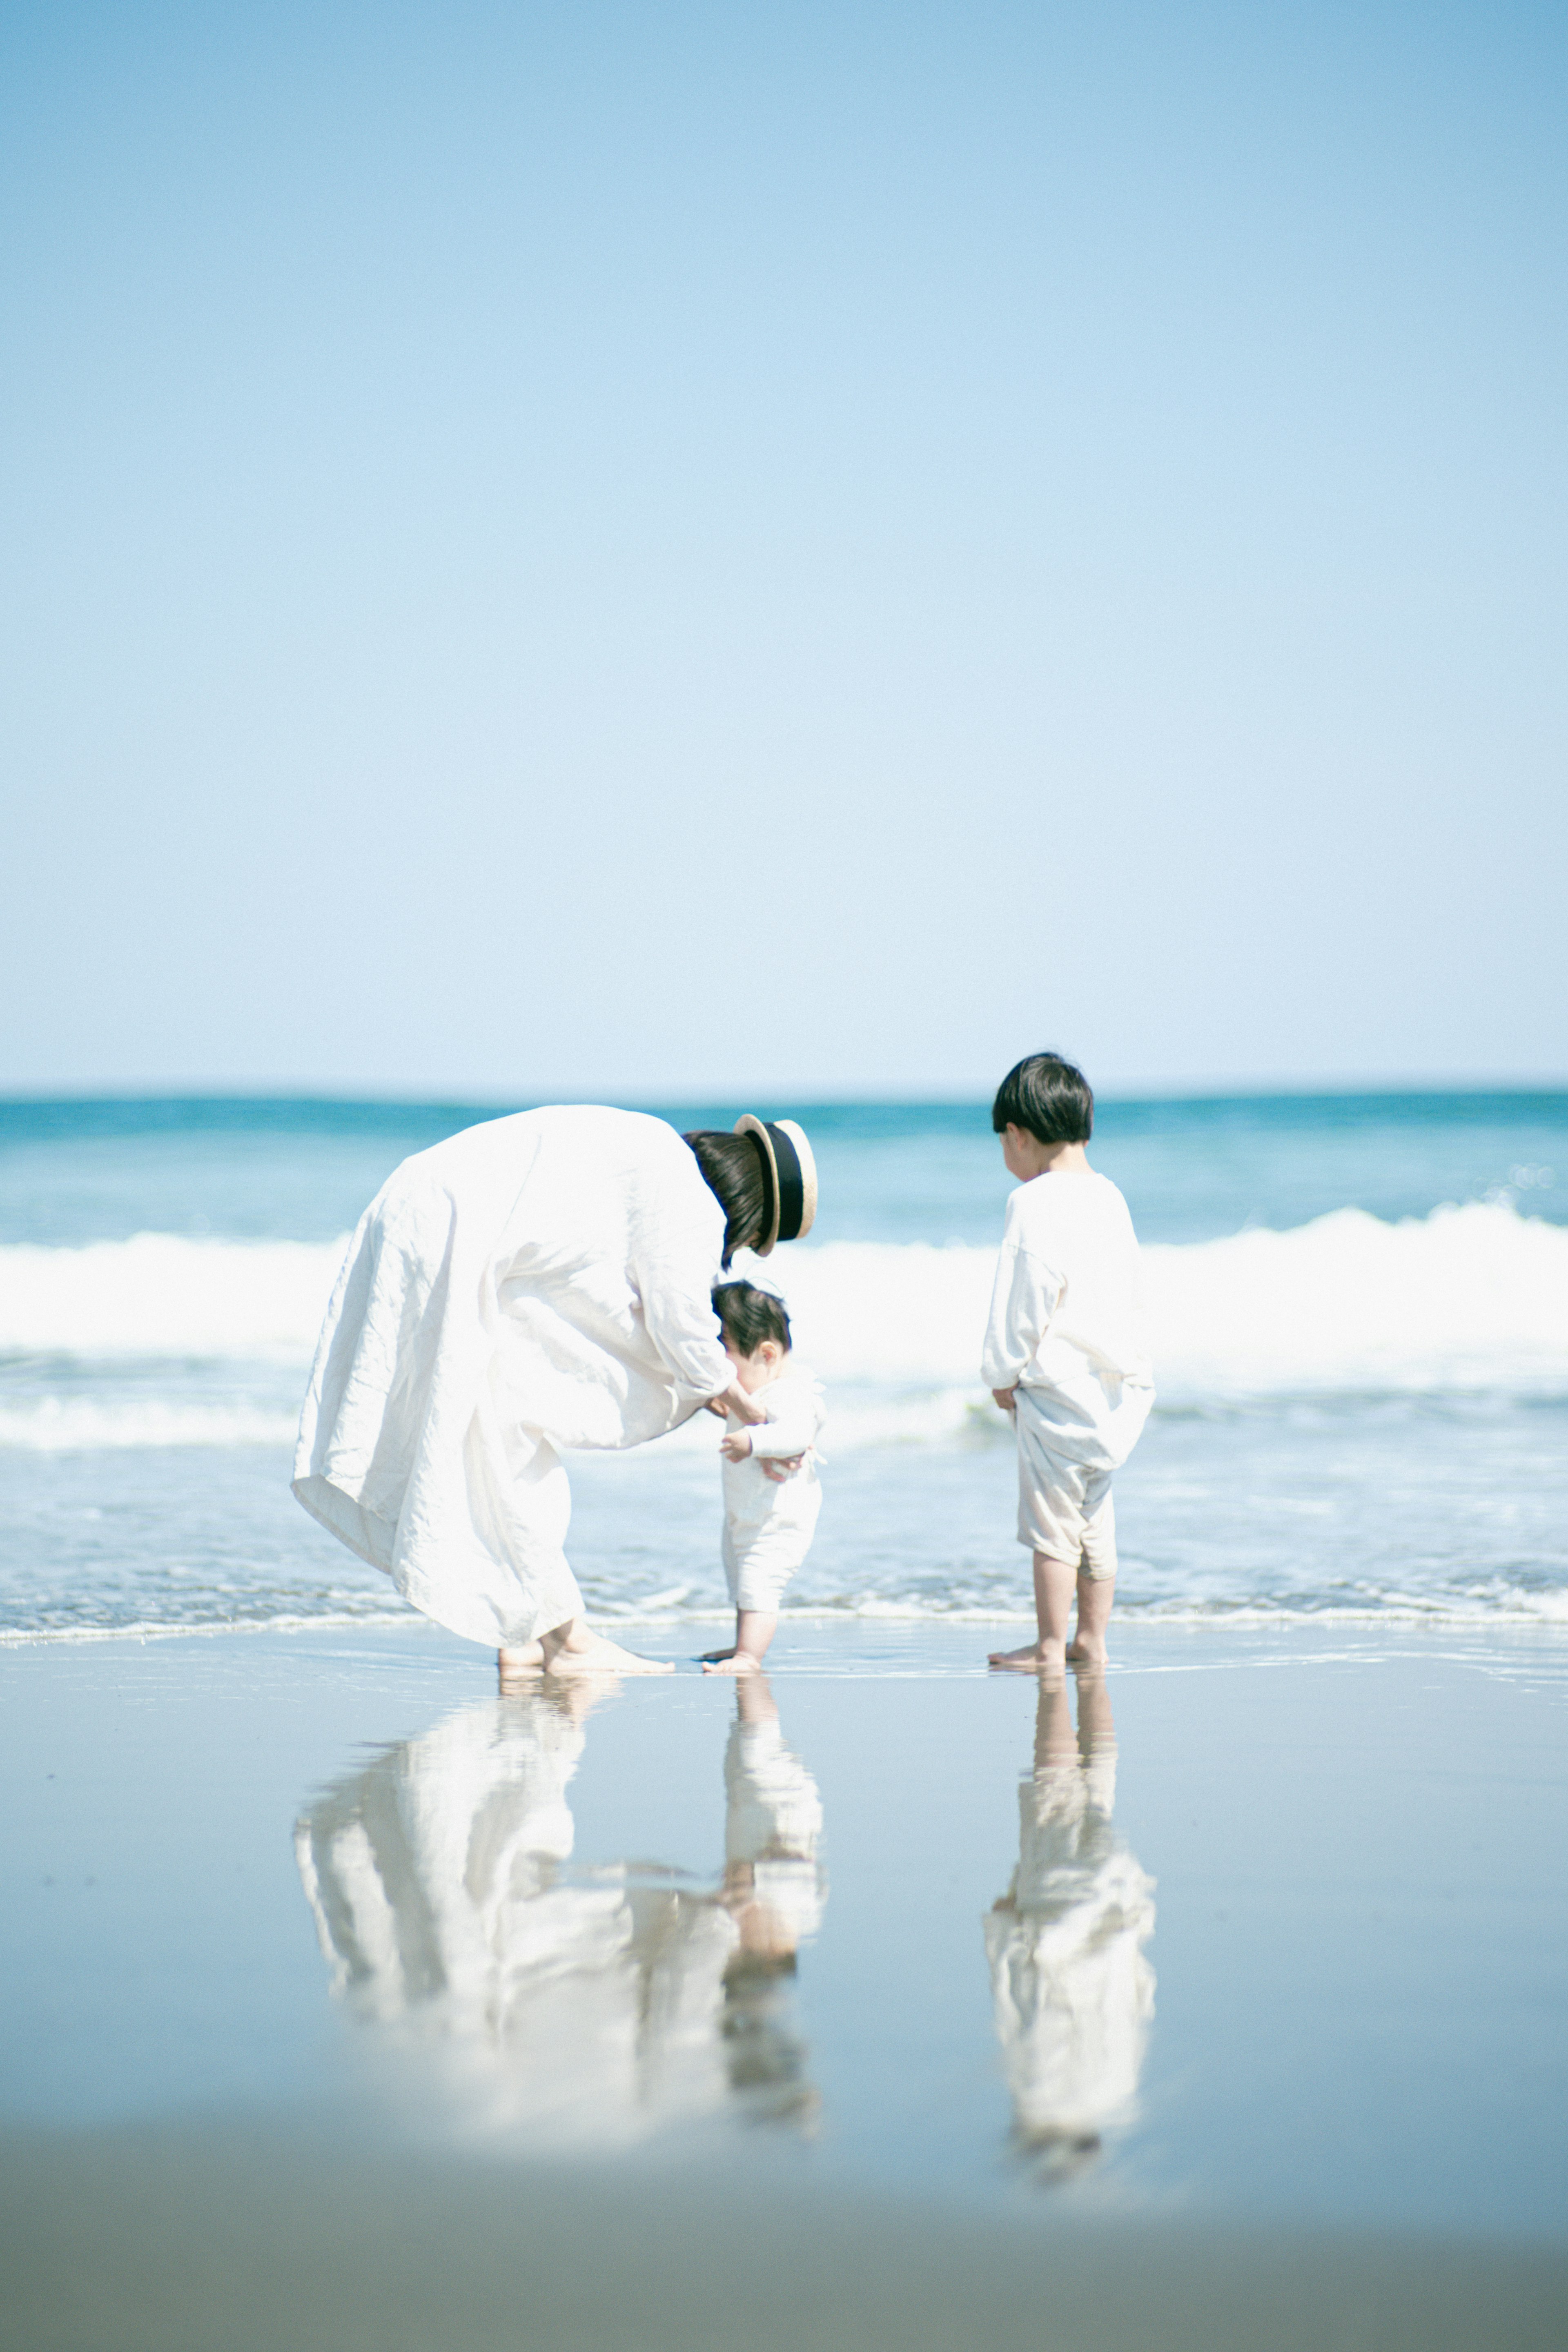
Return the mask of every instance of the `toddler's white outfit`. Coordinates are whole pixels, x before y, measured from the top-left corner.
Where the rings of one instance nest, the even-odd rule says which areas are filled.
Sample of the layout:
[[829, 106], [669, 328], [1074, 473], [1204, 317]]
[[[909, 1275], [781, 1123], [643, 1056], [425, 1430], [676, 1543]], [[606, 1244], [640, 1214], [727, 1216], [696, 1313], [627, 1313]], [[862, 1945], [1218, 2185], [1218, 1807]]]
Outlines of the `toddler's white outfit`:
[[1111, 1474], [1131, 1454], [1155, 1395], [1142, 1338], [1138, 1247], [1130, 1213], [1118, 1187], [1093, 1171], [1045, 1173], [1020, 1186], [1010, 1198], [985, 1341], [981, 1377], [989, 1389], [1015, 1388], [1019, 1479], [1018, 1540], [1032, 1550], [1075, 1565], [1093, 1580], [1116, 1574]]
[[[826, 1418], [822, 1388], [809, 1370], [790, 1358], [776, 1380], [754, 1392], [752, 1401], [767, 1413], [765, 1423], [750, 1425], [752, 1452], [740, 1461], [722, 1460], [725, 1517], [722, 1553], [731, 1599], [737, 1610], [775, 1612], [785, 1585], [806, 1556], [820, 1510], [821, 1494], [814, 1447]], [[769, 1478], [763, 1461], [787, 1459], [805, 1454], [800, 1468], [782, 1482]], [[746, 1427], [731, 1413], [725, 1423], [730, 1433]]]
[[826, 1886], [817, 1855], [823, 1827], [823, 1808], [817, 1783], [785, 1742], [777, 1719], [752, 1723], [738, 1720], [731, 1727], [725, 1758], [726, 1822], [726, 1863], [751, 1866], [754, 1894], [788, 1925], [792, 1948], [819, 1930]]

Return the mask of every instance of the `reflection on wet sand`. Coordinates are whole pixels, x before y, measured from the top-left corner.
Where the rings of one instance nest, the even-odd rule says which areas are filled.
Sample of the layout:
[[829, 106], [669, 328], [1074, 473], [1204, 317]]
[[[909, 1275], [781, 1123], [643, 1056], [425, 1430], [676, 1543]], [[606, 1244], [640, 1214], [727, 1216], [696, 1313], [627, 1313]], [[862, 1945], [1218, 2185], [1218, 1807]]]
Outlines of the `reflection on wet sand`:
[[1011, 1886], [984, 1922], [997, 2031], [1013, 2105], [1015, 2139], [1048, 2179], [1075, 2171], [1099, 2151], [1102, 2128], [1128, 2110], [1136, 2093], [1153, 2004], [1154, 1977], [1143, 1951], [1154, 1925], [1153, 1885], [1113, 1830], [1117, 1746], [1105, 1680], [1087, 1675], [1079, 1680], [1077, 1729], [1065, 1685], [1039, 1686], [1033, 1769], [1019, 1787], [1020, 1858]]
[[592, 1713], [615, 1689], [570, 1684], [468, 1705], [331, 1790], [296, 1827], [296, 1856], [336, 1992], [381, 2030], [382, 2042], [435, 2067], [447, 2118], [464, 2127], [612, 2140], [728, 2106], [759, 2116], [807, 2119], [816, 2105], [792, 2001], [796, 1950], [820, 1920], [822, 1809], [815, 1781], [784, 1742], [769, 1685], [760, 1675], [740, 1682], [724, 1763], [726, 1867], [716, 1889], [647, 1864], [573, 1866], [574, 1826], [566, 1798]]

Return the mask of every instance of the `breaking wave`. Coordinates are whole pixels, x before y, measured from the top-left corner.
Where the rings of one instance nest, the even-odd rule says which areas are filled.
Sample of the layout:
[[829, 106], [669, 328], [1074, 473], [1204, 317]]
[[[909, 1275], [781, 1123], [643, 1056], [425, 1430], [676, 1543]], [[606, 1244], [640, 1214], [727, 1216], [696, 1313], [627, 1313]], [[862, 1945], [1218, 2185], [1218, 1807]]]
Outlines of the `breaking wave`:
[[[1484, 1202], [1388, 1224], [1357, 1209], [1341, 1209], [1288, 1233], [1257, 1229], [1204, 1244], [1150, 1245], [1144, 1253], [1149, 1338], [1163, 1400], [1340, 1390], [1500, 1389], [1509, 1392], [1556, 1391], [1568, 1384], [1568, 1229]], [[0, 1247], [0, 1357], [262, 1362], [304, 1370], [345, 1244], [222, 1242], [147, 1233], [128, 1241], [73, 1248]], [[973, 1388], [994, 1261], [988, 1248], [845, 1243], [801, 1251], [754, 1271], [786, 1290], [800, 1348], [826, 1380], [948, 1390]]]
[[206, 1406], [161, 1399], [126, 1403], [118, 1400], [45, 1395], [26, 1403], [0, 1407], [0, 1447], [43, 1453], [65, 1453], [107, 1449], [271, 1445], [292, 1446], [298, 1427], [298, 1412], [246, 1405]]

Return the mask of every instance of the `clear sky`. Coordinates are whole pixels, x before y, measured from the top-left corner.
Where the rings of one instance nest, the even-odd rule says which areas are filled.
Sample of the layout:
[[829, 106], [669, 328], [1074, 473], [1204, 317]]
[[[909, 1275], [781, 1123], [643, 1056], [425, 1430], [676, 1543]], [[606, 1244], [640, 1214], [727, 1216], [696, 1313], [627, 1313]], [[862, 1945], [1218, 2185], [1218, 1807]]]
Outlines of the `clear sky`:
[[830, 0], [160, 5], [0, 5], [0, 687], [5, 791], [0, 1088], [277, 1086], [506, 1097], [984, 1093], [1017, 1054], [1047, 1043], [1079, 1055], [1101, 1087], [1566, 1076], [1568, 10], [1511, 5]]

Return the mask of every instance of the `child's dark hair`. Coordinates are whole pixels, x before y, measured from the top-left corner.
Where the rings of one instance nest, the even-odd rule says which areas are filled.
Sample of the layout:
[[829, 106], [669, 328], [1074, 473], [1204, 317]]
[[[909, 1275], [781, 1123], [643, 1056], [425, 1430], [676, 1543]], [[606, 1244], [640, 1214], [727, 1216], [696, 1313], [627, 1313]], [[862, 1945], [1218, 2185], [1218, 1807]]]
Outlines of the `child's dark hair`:
[[1056, 1054], [1044, 1053], [1026, 1056], [1009, 1072], [997, 1091], [992, 1109], [992, 1129], [1000, 1135], [1009, 1124], [1026, 1130], [1045, 1145], [1088, 1143], [1092, 1132], [1094, 1103], [1092, 1092], [1080, 1070]]
[[765, 1340], [775, 1340], [787, 1353], [792, 1346], [789, 1319], [780, 1298], [742, 1279], [715, 1286], [711, 1294], [712, 1304], [726, 1334], [742, 1356], [751, 1357]]

